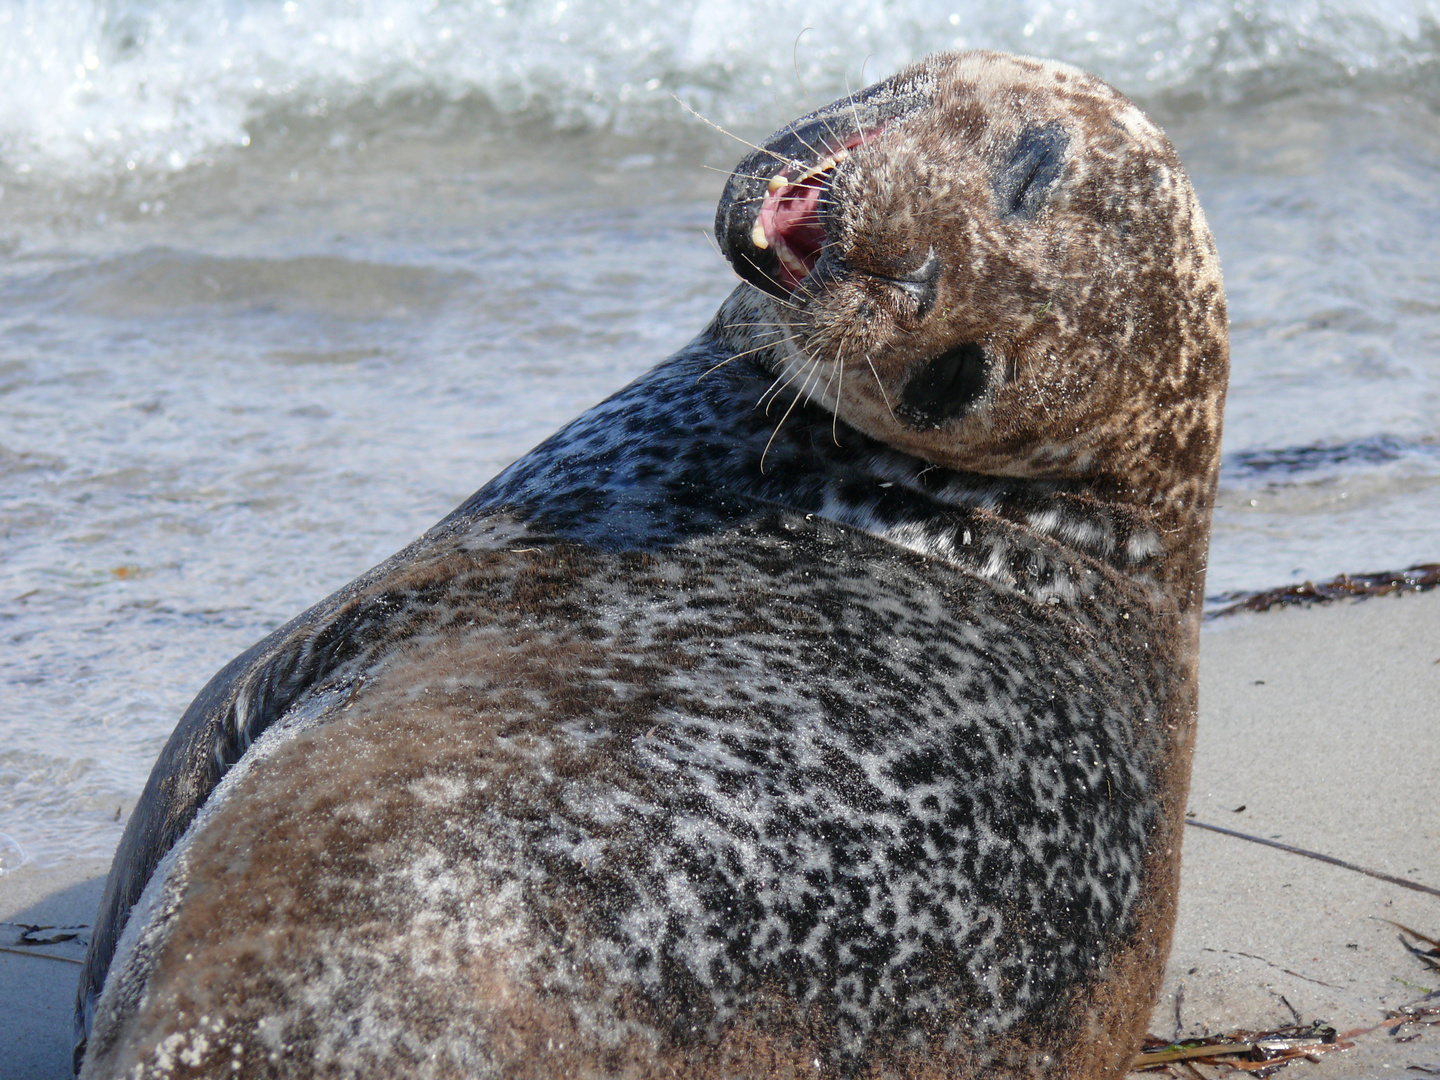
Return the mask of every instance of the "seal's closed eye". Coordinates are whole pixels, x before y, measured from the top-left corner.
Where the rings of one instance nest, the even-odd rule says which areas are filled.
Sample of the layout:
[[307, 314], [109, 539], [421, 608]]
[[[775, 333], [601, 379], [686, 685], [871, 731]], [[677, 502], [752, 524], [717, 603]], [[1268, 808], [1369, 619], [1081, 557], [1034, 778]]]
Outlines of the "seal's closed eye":
[[1021, 134], [1007, 164], [1000, 172], [994, 182], [995, 193], [1005, 216], [1033, 217], [1041, 207], [1050, 187], [1062, 173], [1069, 138], [1065, 128], [1057, 121], [1044, 126], [1028, 128]]
[[965, 342], [922, 364], [905, 386], [896, 414], [911, 427], [939, 427], [946, 422], [964, 415], [983, 393], [986, 387], [989, 364], [983, 348], [976, 342]]

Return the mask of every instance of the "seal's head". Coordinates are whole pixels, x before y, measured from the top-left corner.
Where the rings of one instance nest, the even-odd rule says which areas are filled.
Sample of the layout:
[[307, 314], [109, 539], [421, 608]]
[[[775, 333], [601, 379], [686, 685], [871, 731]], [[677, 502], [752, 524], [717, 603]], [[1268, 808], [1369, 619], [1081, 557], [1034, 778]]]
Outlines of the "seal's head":
[[1134, 502], [1186, 507], [1208, 518], [1217, 463], [1228, 354], [1225, 305], [1217, 253], [1193, 191], [1167, 138], [1135, 105], [1102, 81], [1063, 64], [984, 52], [941, 54], [788, 125], [742, 162], [730, 179], [717, 215], [716, 233], [731, 265], [758, 290], [750, 314], [771, 322], [777, 344], [763, 360], [845, 421], [879, 440], [943, 466], [999, 476], [1083, 480]]

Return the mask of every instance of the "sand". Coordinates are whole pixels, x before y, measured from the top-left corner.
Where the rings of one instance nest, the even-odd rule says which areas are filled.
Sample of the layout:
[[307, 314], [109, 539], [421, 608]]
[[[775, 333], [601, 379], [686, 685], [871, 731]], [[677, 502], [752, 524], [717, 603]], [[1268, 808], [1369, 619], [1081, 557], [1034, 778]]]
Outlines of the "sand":
[[[1440, 592], [1226, 617], [1207, 626], [1202, 645], [1202, 712], [1190, 806], [1195, 819], [1335, 856], [1377, 871], [1440, 888], [1440, 611]], [[1163, 996], [1151, 1029], [1165, 1038], [1321, 1019], [1343, 1031], [1377, 1026], [1390, 1011], [1440, 986], [1440, 976], [1405, 951], [1388, 919], [1440, 938], [1440, 900], [1347, 870], [1192, 827], [1186, 830], [1179, 925]], [[28, 955], [0, 951], [0, 1080], [60, 1080], [69, 1076], [71, 1004], [83, 949], [79, 939], [48, 946], [16, 946], [17, 926], [0, 926], [0, 943]], [[0, 922], [68, 926], [92, 921], [106, 866], [78, 861], [45, 871], [25, 866], [0, 879]], [[1356, 1049], [1286, 1066], [1284, 1080], [1353, 1080], [1381, 1076], [1425, 1077], [1425, 1065], [1440, 1073], [1439, 1025], [1378, 1028], [1356, 1039]], [[1212, 1077], [1229, 1069], [1201, 1069]]]
[[[89, 925], [94, 919], [108, 863], [97, 860], [74, 860], [62, 866], [41, 871], [25, 865], [0, 878], [0, 946], [8, 950], [0, 953], [0, 1080], [58, 1080], [69, 1078], [72, 1043], [71, 1019], [79, 970]], [[52, 945], [30, 946], [19, 943], [23, 928], [17, 924], [63, 927], [83, 926], [79, 937]]]
[[[1189, 806], [1195, 820], [1269, 838], [1440, 889], [1440, 591], [1228, 617], [1207, 626], [1201, 648], [1201, 715]], [[1290, 1006], [1307, 1022], [1319, 1017], [1343, 1031], [1377, 1024], [1390, 1011], [1440, 987], [1440, 974], [1405, 952], [1389, 919], [1440, 939], [1440, 900], [1344, 869], [1191, 827], [1184, 839], [1179, 921], [1165, 988], [1150, 1030], [1163, 1037], [1295, 1023]], [[1398, 1075], [1413, 1066], [1440, 1065], [1439, 1025], [1412, 1042], [1400, 1041], [1423, 1030], [1409, 1025], [1392, 1038], [1384, 1029], [1358, 1040], [1356, 1050], [1286, 1067], [1283, 1077], [1353, 1078]]]

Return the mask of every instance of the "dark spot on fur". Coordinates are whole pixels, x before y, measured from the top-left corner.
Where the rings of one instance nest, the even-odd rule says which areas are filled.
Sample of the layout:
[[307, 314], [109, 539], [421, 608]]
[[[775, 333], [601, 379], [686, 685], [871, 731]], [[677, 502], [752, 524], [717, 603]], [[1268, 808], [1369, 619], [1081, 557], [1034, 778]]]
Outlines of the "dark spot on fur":
[[983, 393], [988, 380], [989, 362], [984, 350], [978, 343], [965, 342], [922, 364], [905, 386], [896, 413], [910, 427], [939, 427], [966, 414]]
[[1050, 189], [1063, 170], [1069, 137], [1064, 127], [1057, 121], [1040, 128], [1028, 128], [1020, 136], [1008, 162], [996, 177], [994, 187], [1003, 215], [1031, 218], [1039, 211]]

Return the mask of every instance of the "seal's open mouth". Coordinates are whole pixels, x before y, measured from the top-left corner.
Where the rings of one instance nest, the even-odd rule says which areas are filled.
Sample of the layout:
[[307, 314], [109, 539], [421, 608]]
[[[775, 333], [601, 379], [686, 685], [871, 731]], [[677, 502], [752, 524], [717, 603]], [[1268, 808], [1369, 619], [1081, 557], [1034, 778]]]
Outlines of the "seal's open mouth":
[[841, 149], [838, 154], [829, 156], [794, 180], [788, 179], [783, 172], [772, 178], [751, 234], [751, 241], [756, 248], [773, 252], [778, 261], [780, 282], [787, 291], [793, 291], [813, 269], [825, 241], [825, 235], [819, 211], [835, 167], [849, 151]]
[[741, 161], [729, 179], [716, 211], [715, 233], [719, 246], [741, 277], [760, 290], [781, 299], [791, 297], [822, 260], [827, 242], [825, 224], [834, 209], [831, 203], [836, 172], [855, 149], [926, 105], [933, 87], [927, 78], [916, 77], [884, 82], [840, 99], [782, 128]]
[[826, 240], [821, 210], [828, 197], [829, 183], [837, 166], [849, 156], [850, 151], [877, 135], [880, 128], [854, 134], [792, 179], [783, 169], [769, 180], [765, 197], [749, 237], [755, 248], [772, 252], [778, 263], [778, 282], [786, 292], [793, 292], [811, 272], [819, 258]]

